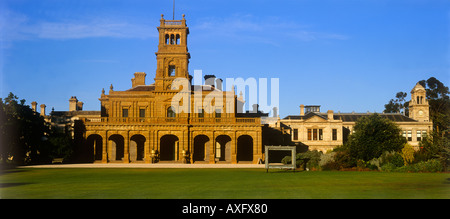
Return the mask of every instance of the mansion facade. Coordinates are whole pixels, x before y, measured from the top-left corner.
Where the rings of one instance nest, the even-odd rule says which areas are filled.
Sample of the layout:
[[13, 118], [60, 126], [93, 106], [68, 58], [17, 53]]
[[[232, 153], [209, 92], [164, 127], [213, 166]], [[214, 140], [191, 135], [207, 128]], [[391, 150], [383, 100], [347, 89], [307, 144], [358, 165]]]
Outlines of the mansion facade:
[[[82, 111], [83, 103], [73, 96], [69, 101], [69, 111], [52, 111], [49, 116], [45, 116], [45, 105], [41, 105], [41, 114], [52, 124], [52, 128], [71, 133], [81, 152], [84, 161], [107, 163], [143, 163], [166, 162], [191, 163], [258, 163], [264, 160], [264, 147], [268, 145], [292, 145], [305, 146], [310, 150], [317, 150], [325, 152], [343, 144], [351, 133], [357, 119], [371, 113], [335, 113], [330, 110], [326, 113], [320, 113], [320, 106], [300, 106], [300, 115], [291, 115], [281, 119], [275, 113], [274, 118], [268, 118], [266, 114], [258, 111], [257, 107], [251, 112], [243, 113], [242, 109], [244, 102], [242, 96], [238, 97], [233, 89], [226, 91], [222, 90], [221, 79], [205, 78], [205, 85], [175, 84], [180, 79], [190, 82], [192, 78], [188, 71], [190, 56], [187, 45], [188, 29], [184, 15], [182, 20], [165, 20], [162, 15], [160, 22], [158, 50], [156, 54], [157, 66], [153, 84], [146, 84], [146, 72], [136, 72], [131, 80], [131, 87], [127, 90], [117, 92], [111, 84], [108, 93], [103, 89], [99, 99], [101, 107], [100, 111]], [[429, 120], [429, 107], [424, 88], [418, 83], [411, 92], [410, 117], [400, 114], [379, 114], [397, 123], [403, 131], [404, 136], [412, 146], [418, 147], [418, 142], [432, 130], [432, 124]], [[37, 103], [33, 102], [33, 108], [36, 112]], [[183, 109], [187, 105], [192, 106], [187, 110]], [[181, 94], [183, 98], [176, 99]]]
[[[280, 120], [280, 124], [286, 125], [289, 129], [292, 142], [299, 144], [306, 145], [309, 150], [316, 150], [326, 152], [334, 148], [343, 144], [347, 139], [349, 134], [353, 133], [353, 128], [358, 119], [365, 116], [371, 115], [373, 113], [336, 113], [332, 110], [328, 110], [327, 113], [320, 113], [320, 106], [308, 106], [300, 105], [300, 114], [288, 116]], [[419, 150], [419, 142], [424, 138], [432, 131], [433, 125], [429, 118], [429, 104], [426, 98], [426, 91], [423, 86], [417, 83], [411, 92], [411, 100], [409, 103], [409, 117], [398, 113], [381, 113], [379, 115], [394, 122], [402, 131], [402, 135], [415, 150]]]
[[[189, 74], [188, 67], [190, 56], [187, 45], [189, 31], [183, 14], [183, 20], [165, 20], [162, 15], [158, 29], [159, 37], [158, 51], [156, 52], [157, 66], [154, 84], [145, 84], [146, 72], [136, 72], [132, 81], [132, 87], [124, 91], [115, 91], [112, 84], [107, 95], [103, 89], [100, 99], [101, 105], [100, 118], [84, 118], [86, 144], [93, 153], [93, 162], [127, 162], [175, 162], [198, 163], [255, 163], [262, 159], [262, 134], [261, 119], [257, 117], [243, 117], [238, 114], [236, 108], [242, 104], [234, 91], [222, 91], [220, 86], [216, 86], [214, 78], [210, 85], [192, 85], [185, 83], [181, 86], [175, 86], [176, 81], [182, 79], [190, 82], [192, 78]], [[173, 99], [180, 94], [187, 98], [180, 99], [180, 103], [174, 106]], [[212, 97], [214, 104], [204, 106], [205, 98]], [[193, 106], [188, 111], [182, 110], [181, 105], [188, 105]], [[192, 86], [188, 90], [183, 86]]]

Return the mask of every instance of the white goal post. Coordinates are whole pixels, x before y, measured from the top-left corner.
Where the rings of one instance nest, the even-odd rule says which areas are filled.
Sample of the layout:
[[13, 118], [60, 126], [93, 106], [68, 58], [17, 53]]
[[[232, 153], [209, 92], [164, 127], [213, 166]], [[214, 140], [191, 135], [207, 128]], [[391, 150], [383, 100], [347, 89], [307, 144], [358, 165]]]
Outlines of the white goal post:
[[[296, 146], [283, 146], [279, 145], [281, 146], [265, 146], [265, 168], [267, 173], [269, 169], [293, 169], [295, 173], [296, 165]], [[269, 151], [291, 151], [292, 164], [282, 164], [276, 163], [278, 164], [272, 163], [274, 164], [269, 163]]]

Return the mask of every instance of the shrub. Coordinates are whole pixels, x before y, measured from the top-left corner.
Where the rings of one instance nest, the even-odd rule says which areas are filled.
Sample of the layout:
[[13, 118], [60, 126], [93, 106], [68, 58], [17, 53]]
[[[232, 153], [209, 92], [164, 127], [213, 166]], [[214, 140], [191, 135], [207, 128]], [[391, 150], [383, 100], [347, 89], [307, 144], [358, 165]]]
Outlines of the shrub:
[[387, 163], [381, 166], [381, 170], [387, 172], [392, 172], [396, 170], [397, 168], [398, 167], [391, 163]]
[[366, 169], [373, 170], [378, 170], [378, 166], [375, 165], [370, 162], [371, 161], [358, 160], [357, 163], [357, 167], [356, 165], [357, 170], [368, 170]]
[[427, 161], [422, 161], [415, 164], [408, 165], [399, 167], [397, 166], [392, 163], [387, 163], [383, 165], [382, 164], [381, 170], [387, 172], [439, 172], [443, 171], [443, 167], [441, 163], [438, 159], [431, 159]]
[[334, 159], [334, 157], [336, 153], [337, 152], [329, 152], [325, 154], [322, 154], [320, 158], [319, 165], [321, 167], [325, 166], [328, 162], [329, 163], [336, 161]]
[[292, 159], [291, 156], [285, 156], [281, 161], [282, 163], [286, 165], [287, 164], [291, 164], [292, 163]]
[[404, 165], [404, 162], [402, 157], [400, 153], [393, 151], [390, 152], [386, 151], [380, 156], [380, 166], [382, 166], [389, 163], [393, 164], [396, 167], [400, 167]]
[[373, 159], [368, 162], [370, 164], [371, 168], [380, 170], [385, 171], [390, 171], [395, 169], [404, 165], [403, 156], [399, 153], [392, 151], [391, 152], [385, 151], [380, 157], [376, 158]]
[[341, 169], [354, 167], [356, 165], [356, 161], [350, 157], [348, 151], [344, 150], [338, 150], [333, 152], [326, 155], [323, 162], [320, 162], [323, 171], [324, 170], [341, 170]]
[[393, 171], [400, 172], [439, 172], [443, 171], [443, 167], [441, 163], [438, 159], [431, 159], [427, 161], [422, 161], [415, 164], [404, 166], [396, 169]]
[[414, 158], [415, 151], [410, 144], [406, 143], [403, 148], [401, 152], [403, 153], [401, 155], [404, 161], [404, 165], [407, 165], [413, 163], [414, 159]]
[[[296, 156], [296, 164], [297, 168], [303, 166], [304, 169], [308, 168], [311, 169], [313, 168], [318, 169], [319, 167], [319, 162], [321, 158], [322, 153], [316, 150], [312, 150], [314, 151], [309, 151], [302, 153], [297, 153]], [[286, 156], [280, 161], [284, 164], [291, 164], [292, 162], [292, 157], [290, 156]]]

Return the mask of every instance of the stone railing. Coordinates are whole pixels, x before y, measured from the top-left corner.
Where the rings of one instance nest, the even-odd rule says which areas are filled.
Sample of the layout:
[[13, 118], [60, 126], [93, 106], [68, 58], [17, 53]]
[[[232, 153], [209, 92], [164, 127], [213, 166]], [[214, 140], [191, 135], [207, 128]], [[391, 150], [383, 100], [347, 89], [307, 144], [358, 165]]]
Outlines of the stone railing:
[[100, 118], [86, 118], [84, 122], [93, 123], [139, 123], [162, 124], [169, 124], [173, 123], [180, 124], [215, 124], [219, 123], [232, 124], [261, 124], [261, 118], [200, 118], [194, 118], [180, 117], [182, 118], [174, 117], [176, 118], [170, 117], [155, 117], [151, 118], [147, 117], [102, 117]]
[[181, 20], [179, 21], [165, 21], [164, 24], [167, 25], [182, 25], [183, 24]]
[[86, 119], [86, 122], [97, 123], [149, 123], [186, 123], [188, 122], [188, 118], [182, 118], [162, 117], [151, 118], [145, 117], [100, 117], [102, 118]]

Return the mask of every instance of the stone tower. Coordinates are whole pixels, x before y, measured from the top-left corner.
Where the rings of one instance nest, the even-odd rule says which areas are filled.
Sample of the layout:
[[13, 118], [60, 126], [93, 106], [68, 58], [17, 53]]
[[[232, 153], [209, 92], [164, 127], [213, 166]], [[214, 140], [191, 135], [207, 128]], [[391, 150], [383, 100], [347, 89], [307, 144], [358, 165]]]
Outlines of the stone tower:
[[427, 99], [426, 98], [426, 91], [424, 87], [418, 83], [417, 83], [411, 92], [411, 100], [409, 103], [409, 117], [420, 122], [429, 122], [429, 104]]
[[162, 14], [161, 16], [160, 25], [161, 26], [157, 27], [159, 34], [159, 39], [158, 52], [156, 52], [157, 62], [157, 67], [155, 81], [155, 90], [162, 91], [171, 90], [172, 81], [176, 78], [184, 78], [189, 79], [188, 67], [190, 56], [187, 46], [187, 37], [189, 33], [189, 29], [186, 25], [184, 14], [182, 20], [165, 20]]

